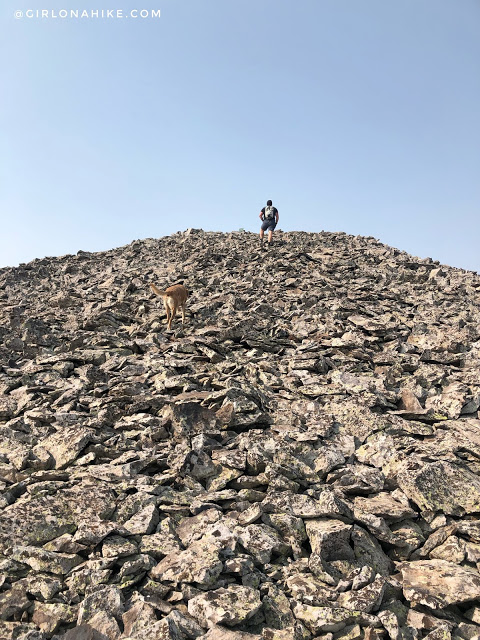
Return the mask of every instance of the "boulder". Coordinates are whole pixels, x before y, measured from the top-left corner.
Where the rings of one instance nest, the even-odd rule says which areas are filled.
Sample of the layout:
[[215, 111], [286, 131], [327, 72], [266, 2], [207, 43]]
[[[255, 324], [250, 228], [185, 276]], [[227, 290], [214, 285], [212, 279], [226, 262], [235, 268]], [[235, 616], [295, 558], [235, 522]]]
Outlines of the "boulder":
[[402, 575], [402, 585], [405, 598], [413, 604], [421, 604], [434, 609], [442, 609], [450, 605], [472, 602], [480, 598], [480, 573], [469, 567], [462, 567], [444, 560], [432, 559], [399, 564], [399, 568]]
[[214, 624], [222, 624], [228, 626], [234, 626], [242, 623], [249, 619], [259, 610], [262, 605], [259, 592], [253, 588], [236, 585], [229, 585], [228, 587], [219, 589], [203, 594], [196, 596], [189, 601], [188, 606], [188, 611], [199, 624], [205, 628]]

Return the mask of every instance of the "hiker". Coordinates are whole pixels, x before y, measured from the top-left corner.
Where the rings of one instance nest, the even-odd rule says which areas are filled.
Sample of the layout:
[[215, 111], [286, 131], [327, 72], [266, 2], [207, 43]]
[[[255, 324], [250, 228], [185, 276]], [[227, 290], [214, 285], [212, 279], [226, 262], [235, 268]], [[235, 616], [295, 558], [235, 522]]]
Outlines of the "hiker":
[[268, 230], [268, 239], [267, 246], [273, 244], [273, 232], [278, 222], [279, 218], [279, 214], [277, 208], [272, 205], [272, 201], [268, 199], [266, 207], [262, 208], [259, 216], [262, 222], [260, 233], [260, 247], [264, 246], [263, 245], [264, 232]]

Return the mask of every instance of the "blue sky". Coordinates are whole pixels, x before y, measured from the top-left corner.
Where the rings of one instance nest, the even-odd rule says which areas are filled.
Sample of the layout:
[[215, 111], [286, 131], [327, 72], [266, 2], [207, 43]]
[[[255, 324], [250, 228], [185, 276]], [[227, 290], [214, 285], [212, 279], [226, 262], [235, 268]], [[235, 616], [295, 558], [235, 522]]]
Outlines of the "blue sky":
[[[477, 249], [480, 226], [480, 2], [476, 0], [202, 0], [36, 0], [3, 0], [0, 8], [2, 96], [1, 104], [0, 205], [1, 217], [0, 266], [13, 265], [39, 257], [108, 249], [145, 237], [158, 237], [191, 227], [209, 230], [259, 230], [258, 212], [269, 197], [278, 206], [282, 230], [338, 231], [375, 237], [392, 246], [451, 265], [480, 271], [480, 256]], [[161, 9], [161, 18], [135, 19], [14, 19], [14, 10], [41, 9]]]

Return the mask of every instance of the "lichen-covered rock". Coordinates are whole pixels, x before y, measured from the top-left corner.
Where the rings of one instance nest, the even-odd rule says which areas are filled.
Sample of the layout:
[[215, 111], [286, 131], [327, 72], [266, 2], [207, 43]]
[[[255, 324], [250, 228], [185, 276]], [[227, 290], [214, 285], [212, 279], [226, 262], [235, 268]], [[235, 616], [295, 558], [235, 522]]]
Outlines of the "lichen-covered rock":
[[265, 514], [262, 519], [268, 525], [276, 529], [280, 534], [285, 542], [292, 547], [294, 557], [301, 557], [301, 544], [307, 539], [307, 535], [304, 523], [302, 519], [286, 514]]
[[447, 514], [456, 515], [462, 515], [480, 512], [480, 478], [470, 471], [443, 461], [427, 463], [419, 461], [415, 463], [405, 463], [398, 474], [398, 483], [406, 495], [422, 509], [426, 509], [434, 511], [442, 511]]
[[21, 545], [40, 545], [65, 533], [74, 531], [80, 523], [90, 520], [95, 521], [99, 518], [107, 519], [115, 508], [115, 499], [113, 494], [106, 484], [98, 482], [90, 482], [86, 480], [70, 488], [66, 488], [51, 494], [47, 492], [20, 499], [4, 509], [0, 524], [0, 545], [7, 547], [14, 543]]
[[65, 604], [59, 603], [47, 603], [35, 602], [32, 615], [32, 622], [38, 626], [41, 630], [51, 634], [55, 632], [60, 626], [63, 623], [69, 624], [74, 622], [77, 616], [75, 608]]
[[461, 567], [446, 560], [423, 560], [400, 564], [400, 570], [402, 574], [402, 581], [405, 598], [414, 604], [422, 604], [433, 609], [443, 608], [453, 604], [458, 604], [477, 600], [480, 596], [480, 573], [468, 567]]
[[115, 535], [111, 535], [104, 539], [102, 546], [102, 556], [108, 558], [119, 558], [131, 555], [137, 552], [137, 547], [135, 543], [123, 537]]
[[367, 565], [373, 568], [376, 573], [385, 576], [389, 575], [392, 565], [391, 560], [387, 557], [382, 548], [375, 538], [359, 526], [354, 525], [351, 536], [353, 544], [356, 561], [360, 566]]
[[312, 552], [309, 561], [309, 565], [312, 572], [321, 579], [331, 584], [335, 583], [339, 576], [337, 570], [333, 568], [331, 561], [340, 561], [345, 560], [351, 562], [355, 561], [354, 551], [350, 545], [350, 538], [352, 527], [339, 520], [320, 519], [316, 520], [310, 520], [306, 522], [306, 530]]
[[157, 617], [155, 613], [155, 609], [147, 603], [139, 600], [132, 605], [128, 610], [123, 613], [122, 618], [124, 629], [124, 635], [128, 637], [135, 637], [141, 630], [149, 628], [157, 622]]
[[317, 578], [313, 575], [308, 573], [295, 573], [287, 578], [286, 584], [294, 600], [315, 606], [325, 606], [336, 599], [337, 595], [336, 591]]
[[222, 546], [214, 539], [203, 538], [191, 544], [187, 550], [179, 552], [174, 551], [164, 558], [151, 570], [150, 574], [153, 579], [175, 583], [182, 582], [191, 582], [206, 587], [213, 585], [222, 571], [223, 563], [221, 556]]
[[348, 559], [353, 557], [353, 552], [349, 544], [352, 525], [348, 525], [341, 521], [328, 519], [319, 519], [306, 521], [306, 531], [312, 550], [312, 552], [323, 556], [325, 560], [341, 558], [346, 555]]
[[426, 639], [431, 640], [451, 640], [452, 636], [450, 630], [443, 628], [437, 628], [432, 631], [423, 637]]
[[201, 640], [262, 640], [263, 636], [246, 632], [238, 631], [231, 630], [223, 626], [215, 625], [210, 628], [204, 636], [202, 636]]
[[361, 465], [345, 465], [345, 466], [331, 473], [327, 478], [328, 482], [337, 481], [338, 485], [345, 493], [352, 494], [372, 494], [383, 490], [384, 480], [383, 474], [377, 469]]
[[465, 542], [456, 536], [449, 536], [444, 543], [439, 545], [429, 553], [429, 557], [433, 559], [440, 559], [455, 563], [456, 564], [461, 564], [465, 559], [467, 552], [467, 548]]
[[290, 549], [289, 545], [284, 542], [276, 530], [266, 525], [257, 525], [253, 524], [236, 530], [239, 542], [246, 551], [261, 565], [269, 563], [271, 559], [272, 553], [280, 555], [288, 553]]
[[42, 572], [46, 572], [59, 575], [64, 575], [70, 572], [76, 566], [82, 563], [82, 558], [76, 554], [56, 553], [30, 546], [25, 547], [14, 547], [12, 554], [12, 558], [17, 561], [28, 565], [36, 571]]
[[77, 625], [87, 622], [100, 612], [104, 612], [116, 618], [120, 618], [124, 609], [124, 599], [122, 593], [117, 587], [108, 585], [100, 587], [94, 591], [83, 600], [79, 608], [78, 614]]
[[380, 607], [387, 584], [385, 578], [379, 576], [370, 584], [358, 589], [343, 593], [340, 593], [337, 599], [337, 605], [346, 609], [361, 611], [368, 613], [376, 610]]
[[41, 455], [40, 448], [52, 456], [55, 468], [60, 469], [66, 467], [74, 461], [89, 442], [93, 440], [95, 434], [94, 430], [77, 425], [65, 428], [62, 428], [56, 433], [42, 440], [33, 450], [35, 455]]
[[122, 634], [118, 622], [113, 616], [113, 615], [102, 610], [89, 619], [88, 624], [94, 629], [109, 640], [118, 640]]
[[230, 586], [196, 596], [189, 601], [188, 606], [188, 612], [205, 628], [213, 624], [222, 624], [228, 626], [234, 626], [243, 622], [252, 617], [260, 608], [262, 604], [259, 592], [253, 588], [236, 585], [230, 585]]
[[284, 629], [292, 626], [295, 620], [290, 608], [290, 604], [288, 599], [283, 590], [275, 586], [271, 586], [262, 601], [265, 620], [267, 626], [276, 629]]
[[23, 612], [31, 606], [31, 601], [28, 597], [25, 587], [19, 585], [15, 585], [10, 589], [0, 593], [0, 620], [8, 620], [13, 617], [20, 618]]
[[296, 618], [304, 623], [309, 630], [316, 635], [325, 632], [337, 632], [349, 625], [368, 620], [368, 616], [358, 611], [354, 611], [337, 607], [333, 608], [329, 607], [316, 607], [302, 604], [298, 604], [294, 607], [293, 612]]
[[[61, 635], [62, 640], [106, 640], [107, 636], [98, 631], [88, 624], [81, 624]], [[54, 637], [58, 638], [59, 636]]]
[[176, 533], [183, 544], [188, 546], [191, 542], [202, 537], [209, 525], [218, 521], [221, 516], [221, 512], [217, 509], [208, 509], [195, 516], [182, 519], [176, 529]]
[[356, 497], [354, 501], [355, 509], [367, 513], [384, 518], [390, 521], [399, 521], [416, 516], [415, 511], [407, 504], [402, 503], [395, 499], [390, 493], [381, 492], [367, 498], [365, 497]]
[[194, 639], [204, 635], [204, 630], [195, 620], [192, 616], [188, 614], [183, 607], [182, 611], [173, 609], [163, 620], [169, 620], [180, 635], [182, 637]]
[[159, 521], [159, 514], [154, 504], [148, 504], [142, 509], [137, 512], [137, 513], [124, 523], [124, 527], [131, 535], [145, 535], [153, 532]]

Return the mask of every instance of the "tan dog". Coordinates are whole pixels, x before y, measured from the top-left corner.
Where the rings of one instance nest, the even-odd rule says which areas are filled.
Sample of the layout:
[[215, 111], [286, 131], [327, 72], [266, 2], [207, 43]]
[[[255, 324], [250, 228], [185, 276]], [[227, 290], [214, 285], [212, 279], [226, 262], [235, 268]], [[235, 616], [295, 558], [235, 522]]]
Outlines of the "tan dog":
[[168, 330], [171, 330], [172, 319], [176, 314], [177, 309], [180, 307], [182, 311], [182, 324], [185, 324], [185, 307], [188, 293], [184, 286], [180, 284], [173, 285], [167, 288], [163, 291], [157, 288], [154, 284], [149, 284], [154, 293], [163, 298], [165, 308], [167, 317], [167, 326]]

